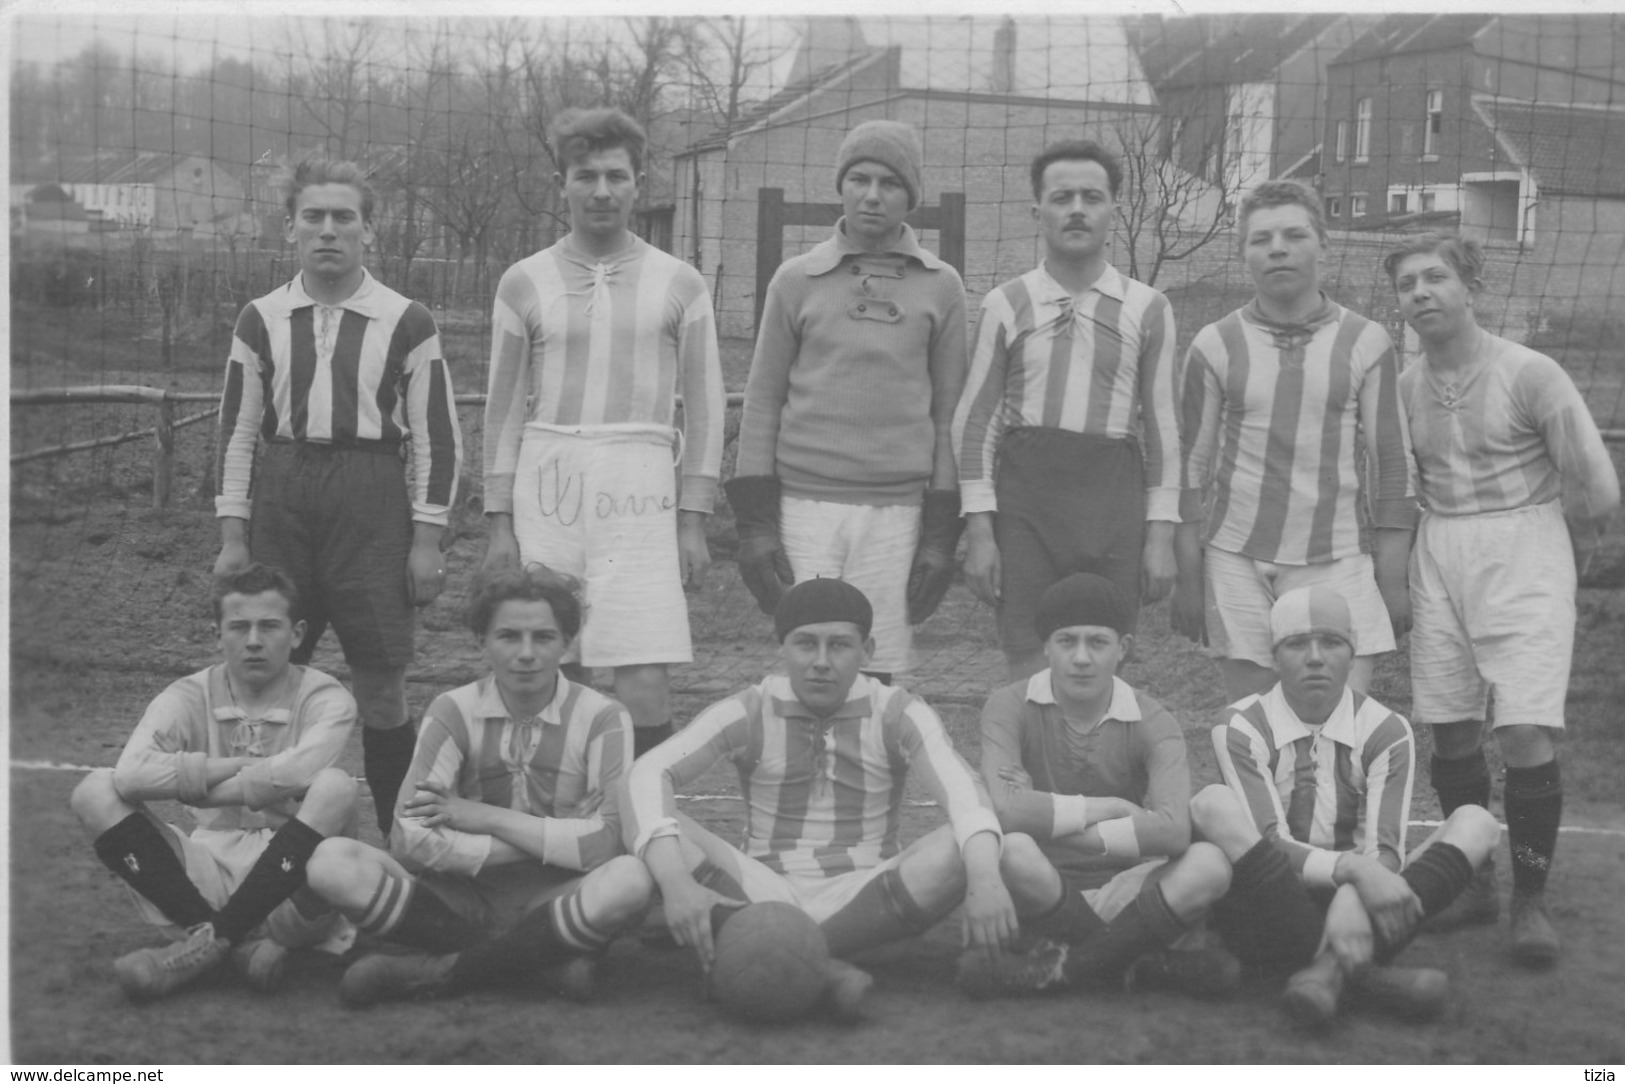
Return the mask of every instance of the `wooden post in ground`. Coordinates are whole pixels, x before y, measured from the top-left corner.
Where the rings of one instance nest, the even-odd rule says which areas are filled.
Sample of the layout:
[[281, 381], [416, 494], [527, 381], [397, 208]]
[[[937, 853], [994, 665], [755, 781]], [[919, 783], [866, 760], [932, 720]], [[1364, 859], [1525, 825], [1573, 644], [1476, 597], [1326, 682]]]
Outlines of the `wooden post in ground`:
[[158, 403], [159, 419], [155, 431], [156, 448], [154, 468], [153, 503], [155, 508], [166, 508], [170, 498], [173, 479], [174, 457], [174, 436], [175, 404], [173, 399], [167, 395]]

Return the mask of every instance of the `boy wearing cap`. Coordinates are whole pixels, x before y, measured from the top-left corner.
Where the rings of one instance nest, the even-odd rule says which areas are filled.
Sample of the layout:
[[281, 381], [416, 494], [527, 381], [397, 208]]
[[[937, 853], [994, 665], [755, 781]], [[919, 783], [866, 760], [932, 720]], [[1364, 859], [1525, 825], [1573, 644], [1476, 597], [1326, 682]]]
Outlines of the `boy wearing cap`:
[[857, 125], [841, 144], [835, 176], [845, 212], [828, 240], [781, 265], [769, 286], [746, 390], [735, 475], [725, 488], [738, 521], [740, 573], [763, 611], [772, 615], [786, 586], [817, 576], [843, 577], [867, 595], [875, 610], [873, 673], [886, 674], [906, 669], [910, 656], [911, 628], [935, 610], [950, 584], [960, 527], [958, 490], [949, 432], [966, 370], [966, 300], [959, 273], [923, 248], [903, 218], [921, 202], [921, 147], [915, 131], [904, 123], [876, 120]]
[[[1016, 912], [999, 874], [999, 821], [978, 779], [955, 751], [936, 713], [920, 699], [860, 673], [873, 647], [871, 604], [855, 586], [821, 577], [787, 590], [774, 613], [786, 674], [773, 676], [706, 709], [679, 733], [639, 759], [628, 774], [622, 806], [626, 847], [645, 862], [662, 894], [667, 921], [677, 943], [692, 947], [706, 971], [712, 962], [715, 930], [745, 903], [775, 900], [797, 905], [820, 923], [832, 958], [829, 997], [838, 1014], [853, 1015], [871, 979], [844, 959], [867, 948], [923, 933], [963, 901], [965, 943], [986, 954], [1000, 951], [1017, 930]], [[724, 759], [735, 763], [748, 810], [742, 849], [737, 849], [675, 809], [674, 793]], [[905, 776], [916, 771], [951, 822], [904, 847], [898, 838]]]
[[1113, 582], [1094, 574], [1076, 573], [1045, 590], [1032, 622], [1049, 664], [1046, 670], [993, 692], [982, 713], [982, 774], [1006, 833], [1000, 870], [1015, 902], [1027, 953], [965, 958], [959, 982], [972, 995], [1044, 989], [1066, 985], [1119, 989], [1132, 966], [1133, 984], [1216, 993], [1235, 984], [1236, 962], [1226, 954], [1196, 950], [1149, 955], [1177, 940], [1229, 887], [1229, 866], [1211, 843], [1191, 843], [1189, 811], [1190, 779], [1182, 730], [1162, 706], [1115, 675], [1130, 646], [1134, 604]]
[[1302, 1025], [1323, 1026], [1336, 1017], [1345, 980], [1375, 1005], [1411, 1017], [1427, 1017], [1440, 1010], [1449, 983], [1442, 972], [1384, 967], [1415, 934], [1422, 919], [1445, 908], [1465, 888], [1499, 842], [1499, 825], [1481, 805], [1463, 805], [1408, 856], [1406, 838], [1414, 777], [1414, 740], [1408, 720], [1348, 686], [1348, 674], [1359, 647], [1347, 602], [1335, 590], [1317, 585], [1288, 591], [1271, 607], [1270, 622], [1278, 684], [1229, 707], [1229, 719], [1211, 735], [1226, 785], [1206, 787], [1191, 803], [1196, 834], [1221, 848], [1233, 866], [1232, 890], [1214, 911], [1215, 924], [1244, 963], [1263, 976], [1286, 976], [1286, 1008]]

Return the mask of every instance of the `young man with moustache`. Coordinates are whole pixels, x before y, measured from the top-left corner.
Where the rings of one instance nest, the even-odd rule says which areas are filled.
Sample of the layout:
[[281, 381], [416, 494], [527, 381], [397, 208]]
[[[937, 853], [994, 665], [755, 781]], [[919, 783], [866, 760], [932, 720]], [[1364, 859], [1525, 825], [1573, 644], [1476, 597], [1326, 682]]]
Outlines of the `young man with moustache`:
[[780, 266], [769, 286], [746, 390], [735, 475], [725, 487], [738, 521], [740, 573], [764, 613], [773, 614], [786, 587], [817, 576], [844, 578], [869, 597], [875, 612], [873, 673], [882, 677], [908, 669], [912, 627], [934, 612], [951, 583], [961, 523], [950, 427], [966, 368], [966, 300], [958, 272], [922, 247], [904, 217], [922, 202], [922, 149], [915, 129], [901, 122], [875, 119], [856, 126], [841, 144], [834, 173], [844, 212], [829, 239]]
[[[233, 574], [255, 561], [281, 568], [297, 586], [306, 611], [306, 635], [293, 654], [294, 663], [307, 664], [329, 622], [343, 647], [361, 724], [364, 768], [384, 838], [391, 832], [390, 814], [413, 749], [414, 733], [406, 715], [405, 676], [414, 651], [414, 607], [426, 606], [442, 591], [446, 577], [441, 542], [456, 493], [461, 461], [461, 436], [449, 372], [429, 309], [380, 284], [363, 267], [364, 250], [373, 240], [374, 193], [358, 165], [311, 157], [294, 168], [287, 187], [287, 241], [296, 247], [302, 271], [291, 282], [245, 306], [236, 323], [220, 412], [217, 514], [223, 538], [215, 574]], [[404, 460], [411, 456], [410, 488]]]
[[[140, 949], [116, 960], [114, 972], [127, 997], [142, 1001], [160, 998], [212, 971], [228, 957], [253, 987], [267, 991], [279, 983], [289, 949], [319, 944], [333, 932], [334, 910], [305, 888], [306, 863], [325, 837], [356, 832], [356, 786], [349, 774], [334, 767], [349, 738], [356, 714], [355, 700], [334, 678], [289, 660], [305, 629], [296, 588], [281, 571], [254, 564], [215, 581], [213, 610], [223, 662], [175, 682], [150, 704], [113, 768], [93, 771], [72, 791], [71, 808], [94, 841], [97, 858], [126, 883], [143, 918], [176, 938], [168, 947]], [[159, 820], [148, 804], [166, 799], [190, 806], [197, 825], [189, 835]]]
[[1109, 990], [1129, 985], [1213, 995], [1236, 985], [1237, 962], [1224, 951], [1196, 947], [1159, 952], [1183, 937], [1230, 885], [1229, 863], [1212, 843], [1191, 842], [1190, 783], [1183, 732], [1166, 709], [1116, 676], [1132, 641], [1133, 602], [1112, 581], [1091, 573], [1074, 573], [1045, 590], [1032, 617], [1049, 665], [1044, 671], [993, 692], [982, 713], [982, 774], [1005, 832], [1000, 870], [1016, 904], [1025, 952], [967, 955], [961, 965], [960, 985], [974, 996], [1075, 987]]
[[1045, 667], [1045, 645], [1034, 636], [1033, 615], [1044, 590], [1072, 572], [1093, 571], [1110, 578], [1131, 603], [1162, 599], [1176, 576], [1173, 544], [1181, 486], [1173, 310], [1161, 292], [1123, 276], [1106, 259], [1123, 173], [1119, 159], [1095, 142], [1075, 141], [1048, 146], [1032, 163], [1033, 215], [1040, 225], [1046, 253], [1041, 266], [993, 290], [983, 300], [967, 384], [955, 414], [952, 431], [966, 526], [965, 578], [975, 594], [998, 610], [1001, 639], [1013, 681], [1029, 677]]
[[[495, 299], [484, 447], [484, 503], [489, 529], [486, 570], [537, 562], [583, 581], [588, 615], [577, 646], [581, 666], [613, 668], [614, 693], [631, 714], [638, 754], [671, 734], [669, 666], [693, 660], [684, 587], [698, 588], [710, 563], [704, 524], [715, 503], [723, 443], [724, 397], [713, 310], [705, 281], [693, 267], [638, 238], [629, 227], [644, 174], [645, 133], [633, 120], [615, 109], [564, 111], [551, 131], [571, 229], [558, 243], [513, 265], [503, 276]], [[674, 428], [677, 392], [683, 400], [682, 430]]]
[[571, 583], [539, 567], [500, 570], [481, 579], [470, 601], [467, 622], [479, 641], [489, 675], [438, 697], [427, 711], [398, 815], [399, 829], [390, 854], [354, 840], [331, 840], [310, 859], [311, 888], [355, 921], [363, 934], [419, 950], [365, 955], [350, 966], [341, 981], [340, 995], [351, 1007], [400, 998], [448, 996], [479, 987], [558, 984], [575, 997], [590, 994], [591, 964], [616, 935], [643, 918], [653, 887], [642, 864], [622, 853], [611, 794], [632, 757], [630, 722], [622, 705], [563, 676], [559, 665], [581, 629], [582, 609]]
[[[798, 906], [820, 924], [832, 957], [826, 996], [837, 1015], [854, 1016], [872, 979], [846, 959], [865, 949], [924, 933], [963, 901], [965, 943], [978, 953], [998, 953], [1016, 932], [1016, 913], [999, 875], [1000, 827], [980, 782], [956, 752], [936, 713], [920, 699], [862, 673], [872, 650], [872, 608], [861, 590], [836, 578], [813, 578], [784, 592], [774, 617], [785, 670], [710, 707], [678, 734], [637, 761], [628, 774], [623, 809], [626, 846], [643, 860], [662, 894], [668, 926], [678, 943], [694, 949], [704, 970], [713, 962], [715, 931], [745, 903], [777, 900]], [[745, 839], [738, 849], [676, 810], [674, 793], [725, 759], [736, 766], [747, 805]], [[950, 822], [904, 847], [899, 838], [905, 778], [911, 774], [921, 779]]]
[[[1575, 588], [1620, 500], [1617, 474], [1588, 407], [1568, 375], [1555, 360], [1483, 330], [1475, 319], [1485, 261], [1477, 243], [1451, 235], [1425, 234], [1405, 242], [1384, 260], [1403, 316], [1420, 337], [1425, 357], [1401, 376], [1399, 390], [1412, 438], [1424, 511], [1411, 572], [1414, 620], [1410, 661], [1416, 716], [1433, 728], [1432, 781], [1446, 816], [1464, 805], [1487, 806], [1492, 786], [1482, 743], [1493, 698], [1493, 732], [1506, 768], [1505, 805], [1513, 875], [1511, 937], [1513, 958], [1528, 967], [1554, 964], [1561, 941], [1547, 914], [1546, 887], [1561, 818], [1563, 794], [1553, 734], [1562, 730], [1576, 621]], [[1483, 865], [1472, 889], [1429, 928], [1496, 921], [1499, 904], [1493, 862]]]
[[1286, 977], [1285, 1006], [1296, 1022], [1321, 1028], [1336, 1019], [1346, 986], [1372, 1006], [1411, 1019], [1427, 1019], [1442, 1010], [1449, 986], [1445, 973], [1388, 966], [1428, 916], [1440, 913], [1465, 889], [1499, 842], [1499, 825], [1481, 805], [1461, 805], [1417, 849], [1406, 851], [1415, 766], [1414, 738], [1407, 720], [1351, 687], [1348, 678], [1358, 654], [1358, 632], [1345, 599], [1325, 584], [1287, 590], [1274, 604], [1269, 615], [1277, 684], [1232, 705], [1211, 735], [1225, 783], [1206, 788], [1191, 802], [1194, 832], [1221, 850], [1232, 867], [1231, 890], [1213, 909], [1211, 922], [1252, 975], [1272, 982]]
[[[1297, 586], [1324, 582], [1344, 595], [1354, 614], [1363, 652], [1349, 678], [1355, 690], [1367, 689], [1377, 654], [1389, 651], [1410, 622], [1406, 568], [1416, 517], [1407, 435], [1397, 397], [1397, 360], [1386, 330], [1325, 296], [1320, 287], [1320, 265], [1327, 244], [1320, 197], [1296, 181], [1264, 181], [1242, 200], [1238, 214], [1241, 255], [1258, 292], [1252, 302], [1197, 332], [1186, 357], [1183, 394], [1184, 489], [1176, 534], [1178, 576], [1170, 615], [1175, 629], [1217, 652], [1227, 694], [1232, 701], [1274, 684], [1268, 614], [1276, 597]], [[1362, 504], [1371, 529], [1362, 530]]]

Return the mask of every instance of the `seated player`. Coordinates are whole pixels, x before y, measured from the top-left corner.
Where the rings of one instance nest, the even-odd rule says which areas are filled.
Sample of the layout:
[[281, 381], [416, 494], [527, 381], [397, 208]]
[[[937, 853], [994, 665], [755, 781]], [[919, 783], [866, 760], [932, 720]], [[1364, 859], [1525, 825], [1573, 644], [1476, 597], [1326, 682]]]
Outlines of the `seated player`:
[[982, 771], [1005, 834], [1001, 871], [1014, 899], [1028, 952], [1004, 957], [968, 956], [961, 967], [960, 984], [973, 996], [1066, 985], [1120, 987], [1132, 964], [1136, 986], [1158, 985], [1200, 993], [1221, 992], [1236, 981], [1236, 960], [1222, 951], [1188, 950], [1139, 959], [1176, 941], [1229, 887], [1229, 864], [1211, 843], [1190, 843], [1189, 799], [1191, 788], [1183, 732], [1165, 708], [1115, 675], [1131, 645], [1135, 606], [1112, 581], [1091, 573], [1074, 573], [1046, 589], [1032, 619], [1049, 668], [994, 692], [982, 712]]
[[346, 1003], [358, 1006], [389, 999], [451, 995], [475, 987], [559, 981], [568, 993], [590, 993], [591, 961], [618, 933], [642, 919], [653, 889], [643, 865], [620, 852], [618, 825], [607, 797], [632, 755], [631, 723], [622, 705], [561, 675], [558, 665], [582, 628], [582, 609], [571, 582], [537, 565], [499, 571], [479, 581], [469, 604], [468, 623], [481, 645], [490, 675], [439, 696], [428, 708], [400, 800], [391, 854], [351, 839], [331, 839], [310, 859], [310, 885], [368, 934], [425, 951], [364, 956], [345, 971], [340, 992]]
[[[644, 861], [662, 893], [666, 918], [675, 941], [693, 948], [707, 973], [714, 958], [714, 932], [744, 903], [778, 900], [800, 907], [821, 925], [832, 958], [828, 998], [837, 1015], [854, 1016], [872, 978], [845, 959], [867, 948], [926, 932], [963, 900], [965, 942], [985, 952], [1000, 950], [1016, 932], [1016, 913], [998, 872], [1000, 833], [996, 816], [978, 779], [955, 751], [935, 711], [910, 693], [860, 673], [871, 657], [873, 609], [862, 591], [840, 579], [806, 580], [785, 592], [774, 614], [786, 675], [774, 675], [706, 709], [679, 733], [638, 759], [628, 774], [624, 832], [628, 847]], [[743, 852], [675, 810], [674, 793], [723, 759], [735, 763], [748, 809]], [[903, 848], [898, 837], [905, 776], [916, 770], [951, 821]]]
[[[71, 809], [91, 836], [97, 857], [129, 886], [141, 915], [176, 938], [168, 947], [139, 949], [116, 960], [113, 969], [126, 995], [139, 1001], [161, 997], [213, 970], [227, 955], [255, 988], [270, 990], [281, 977], [288, 948], [320, 944], [332, 934], [336, 913], [304, 888], [306, 862], [325, 837], [356, 830], [356, 782], [335, 766], [356, 720], [356, 701], [333, 677], [288, 661], [305, 630], [294, 584], [277, 569], [256, 563], [214, 581], [213, 610], [223, 662], [176, 681], [151, 702], [113, 769], [94, 770], [72, 791]], [[157, 818], [146, 802], [174, 800], [191, 807], [197, 825], [189, 835]]]
[[1233, 866], [1231, 892], [1214, 909], [1213, 922], [1247, 968], [1260, 977], [1287, 977], [1286, 1009], [1307, 1026], [1323, 1026], [1335, 1018], [1345, 981], [1377, 1006], [1418, 1018], [1439, 1010], [1449, 986], [1442, 972], [1385, 967], [1413, 937], [1424, 916], [1439, 912], [1463, 891], [1499, 842], [1499, 826], [1483, 806], [1462, 805], [1408, 857], [1405, 847], [1415, 767], [1413, 734], [1407, 720], [1346, 684], [1358, 648], [1347, 602], [1332, 588], [1317, 585], [1287, 591], [1273, 605], [1270, 618], [1278, 685], [1230, 706], [1228, 722], [1213, 729], [1213, 740], [1226, 785], [1205, 788], [1191, 803], [1195, 833], [1222, 849]]

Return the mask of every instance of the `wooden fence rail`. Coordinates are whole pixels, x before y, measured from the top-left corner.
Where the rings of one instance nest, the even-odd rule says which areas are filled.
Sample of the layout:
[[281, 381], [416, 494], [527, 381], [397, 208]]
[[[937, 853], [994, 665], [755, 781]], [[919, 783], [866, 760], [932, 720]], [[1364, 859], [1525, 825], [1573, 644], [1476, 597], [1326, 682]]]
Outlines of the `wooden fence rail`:
[[[166, 507], [170, 499], [174, 467], [174, 431], [218, 416], [218, 407], [175, 418], [175, 404], [189, 402], [218, 403], [219, 394], [214, 392], [189, 392], [135, 385], [91, 385], [54, 388], [12, 390], [11, 398], [12, 407], [93, 403], [150, 405], [158, 407], [158, 425], [136, 431], [13, 453], [9, 460], [13, 467], [23, 463], [101, 447], [117, 446], [151, 436], [155, 438], [153, 507]], [[467, 393], [454, 396], [458, 406], [484, 406], [487, 396], [482, 393]], [[742, 407], [744, 395], [736, 392], [725, 395], [726, 407]]]

